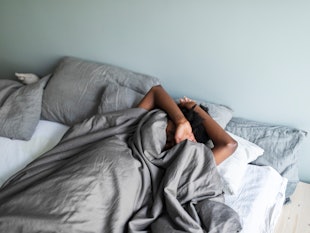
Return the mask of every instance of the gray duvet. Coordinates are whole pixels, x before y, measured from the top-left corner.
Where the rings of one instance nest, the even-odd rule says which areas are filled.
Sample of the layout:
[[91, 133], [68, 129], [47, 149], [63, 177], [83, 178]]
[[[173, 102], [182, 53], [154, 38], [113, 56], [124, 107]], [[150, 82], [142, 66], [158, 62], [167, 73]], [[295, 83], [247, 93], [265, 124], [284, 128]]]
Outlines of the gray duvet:
[[188, 141], [184, 141], [170, 150], [162, 152], [165, 140], [166, 114], [158, 110], [148, 112], [138, 108], [134, 108], [100, 115], [96, 115], [85, 121], [72, 127], [57, 146], [34, 161], [21, 171], [9, 179], [0, 190], [0, 232], [104, 232], [108, 233], [131, 232], [237, 232], [241, 229], [238, 215], [229, 207], [224, 204], [223, 200], [222, 185], [213, 158], [212, 152], [204, 145]]

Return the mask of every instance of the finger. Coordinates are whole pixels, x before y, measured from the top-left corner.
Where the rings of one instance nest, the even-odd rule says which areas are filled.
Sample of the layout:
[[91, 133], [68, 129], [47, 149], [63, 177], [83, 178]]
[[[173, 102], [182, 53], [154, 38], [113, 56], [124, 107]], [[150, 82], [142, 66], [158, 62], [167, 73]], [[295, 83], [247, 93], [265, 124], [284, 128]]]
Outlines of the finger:
[[197, 142], [193, 134], [192, 134], [190, 138], [190, 141]]
[[175, 140], [176, 144], [177, 144], [184, 140], [184, 139], [177, 137], [179, 138], [175, 138]]
[[187, 97], [185, 97], [185, 99], [187, 102], [191, 101], [191, 99]]

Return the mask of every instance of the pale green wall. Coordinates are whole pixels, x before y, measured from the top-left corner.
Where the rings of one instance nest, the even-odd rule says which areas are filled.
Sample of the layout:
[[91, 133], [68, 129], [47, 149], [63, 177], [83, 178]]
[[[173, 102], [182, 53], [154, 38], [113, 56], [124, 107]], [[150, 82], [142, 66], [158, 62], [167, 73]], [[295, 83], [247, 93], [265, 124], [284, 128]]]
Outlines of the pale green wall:
[[[174, 96], [188, 96], [226, 104], [235, 110], [235, 115], [257, 120], [290, 125], [310, 132], [310, 109], [309, 105], [310, 95], [310, 0], [274, 1], [259, 0], [254, 1], [242, 0], [231, 1], [173, 0], [129, 0], [0, 0], [0, 77], [4, 78], [11, 77], [15, 71], [45, 74], [51, 70], [60, 56], [69, 55], [111, 63], [159, 77], [169, 92]], [[300, 176], [302, 180], [310, 182], [310, 136], [301, 149]]]

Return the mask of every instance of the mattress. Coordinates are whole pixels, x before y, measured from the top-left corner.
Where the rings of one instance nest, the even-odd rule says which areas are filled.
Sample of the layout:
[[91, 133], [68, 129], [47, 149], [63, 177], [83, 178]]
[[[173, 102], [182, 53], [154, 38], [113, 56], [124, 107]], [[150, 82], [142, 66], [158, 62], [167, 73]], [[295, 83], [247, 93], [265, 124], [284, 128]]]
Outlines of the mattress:
[[0, 186], [12, 175], [23, 168], [29, 163], [42, 154], [46, 152], [52, 148], [58, 143], [69, 127], [59, 123], [44, 120], [40, 120], [38, 124], [34, 133], [29, 141], [19, 140], [14, 140], [4, 137], [0, 137], [0, 146], [1, 150], [0, 155]]

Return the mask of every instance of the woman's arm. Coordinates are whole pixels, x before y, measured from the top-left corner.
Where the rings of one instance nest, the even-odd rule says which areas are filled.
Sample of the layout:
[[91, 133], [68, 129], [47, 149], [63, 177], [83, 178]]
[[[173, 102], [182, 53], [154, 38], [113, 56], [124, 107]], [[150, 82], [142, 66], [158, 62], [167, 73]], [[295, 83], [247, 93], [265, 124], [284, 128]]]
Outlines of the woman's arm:
[[192, 132], [192, 129], [190, 124], [184, 116], [176, 103], [164, 89], [160, 84], [151, 88], [149, 92], [143, 98], [138, 105], [138, 107], [143, 108], [147, 110], [151, 110], [157, 108], [161, 109], [167, 113], [169, 117], [176, 126], [175, 138], [175, 142], [178, 143], [186, 139], [193, 141], [196, 141], [194, 136]]
[[202, 122], [207, 133], [211, 139], [214, 145], [215, 146], [211, 149], [214, 155], [215, 161], [217, 165], [219, 164], [232, 154], [236, 149], [238, 145], [236, 141], [228, 134], [225, 131], [215, 120], [198, 105], [193, 101], [188, 98], [184, 97], [186, 98], [180, 99], [180, 105], [185, 107], [189, 109], [196, 105], [196, 107], [194, 107], [194, 111], [199, 114], [199, 115], [203, 120], [203, 122]]

